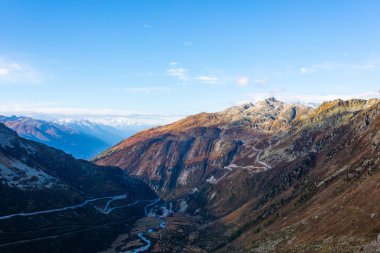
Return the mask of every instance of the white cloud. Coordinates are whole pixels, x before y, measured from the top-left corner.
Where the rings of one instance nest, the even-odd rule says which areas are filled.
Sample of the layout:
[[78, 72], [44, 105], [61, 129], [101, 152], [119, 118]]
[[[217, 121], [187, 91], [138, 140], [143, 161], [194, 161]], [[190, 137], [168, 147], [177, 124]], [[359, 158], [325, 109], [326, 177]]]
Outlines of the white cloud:
[[175, 61], [174, 61], [170, 62], [171, 67], [172, 66], [175, 66], [179, 64]]
[[166, 115], [150, 114], [142, 112], [137, 112], [125, 110], [105, 109], [82, 108], [66, 107], [61, 107], [57, 106], [52, 103], [30, 104], [18, 104], [15, 103], [11, 104], [0, 104], [0, 114], [9, 116], [13, 115], [24, 116], [50, 121], [59, 121], [68, 122], [86, 119], [96, 123], [99, 123], [116, 127], [122, 127], [134, 125], [159, 125], [171, 123], [184, 117], [186, 115]]
[[244, 76], [237, 78], [236, 83], [238, 86], [247, 86], [249, 84], [250, 80], [248, 77]]
[[7, 68], [2, 67], [1, 69], [0, 67], [0, 77], [4, 77], [7, 76], [10, 70]]
[[153, 27], [149, 24], [144, 24], [143, 27], [145, 29], [150, 29]]
[[42, 76], [34, 67], [29, 64], [13, 61], [0, 57], [0, 83], [7, 84], [37, 84], [42, 82]]
[[187, 77], [188, 70], [184, 68], [169, 68], [167, 71], [167, 73], [168, 75], [179, 79], [183, 81], [188, 79], [188, 75]]
[[199, 76], [195, 78], [197, 81], [208, 84], [215, 84], [219, 82], [219, 78], [213, 76], [203, 75], [201, 76]]
[[302, 74], [310, 74], [315, 72], [316, 71], [315, 68], [311, 67], [307, 68], [308, 67], [303, 67], [299, 69], [299, 73]]
[[330, 64], [317, 64], [319, 65], [315, 65], [307, 67], [302, 67], [299, 69], [299, 73], [302, 74], [312, 74], [322, 70], [330, 70], [334, 68], [334, 66]]

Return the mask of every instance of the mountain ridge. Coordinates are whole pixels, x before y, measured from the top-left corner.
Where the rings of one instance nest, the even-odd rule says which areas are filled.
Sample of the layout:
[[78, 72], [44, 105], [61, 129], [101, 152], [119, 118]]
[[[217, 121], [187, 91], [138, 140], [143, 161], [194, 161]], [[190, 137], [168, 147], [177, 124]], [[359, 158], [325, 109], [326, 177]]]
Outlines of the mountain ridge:
[[[186, 131], [197, 126], [208, 127], [216, 127], [220, 126], [228, 128], [228, 126], [236, 127], [234, 125], [250, 125], [254, 128], [270, 129], [272, 127], [277, 128], [286, 127], [287, 124], [294, 120], [299, 118], [313, 110], [311, 107], [295, 104], [286, 104], [272, 97], [258, 103], [256, 106], [252, 103], [245, 104], [238, 106], [234, 106], [220, 112], [210, 113], [202, 112], [198, 114], [188, 116], [183, 119], [164, 126], [161, 126], [145, 130], [138, 133], [123, 141], [109, 150], [109, 152], [114, 152], [115, 147], [120, 146], [133, 144], [135, 142], [141, 141], [153, 136], [162, 134], [173, 131], [174, 132]], [[107, 151], [105, 151], [94, 158], [94, 161], [99, 160], [104, 155], [108, 155]], [[267, 126], [253, 120], [260, 117], [265, 117], [264, 122]], [[271, 115], [270, 112], [279, 113], [275, 110], [284, 110], [282, 114]], [[266, 111], [258, 112], [262, 107]], [[295, 117], [291, 118], [294, 115], [289, 112], [295, 112]], [[277, 122], [271, 118], [279, 118]], [[261, 118], [257, 121], [263, 120]], [[287, 116], [286, 113], [290, 113]]]
[[0, 121], [23, 137], [32, 140], [37, 141], [62, 150], [73, 155], [78, 158], [86, 159], [90, 159], [103, 150], [114, 145], [134, 132], [129, 132], [119, 131], [110, 127], [102, 126], [89, 121], [78, 121], [66, 123], [58, 123], [41, 120], [23, 116], [0, 116]]
[[[203, 113], [191, 116], [172, 124], [138, 133], [94, 159], [97, 164], [118, 166], [146, 182], [161, 197], [175, 201], [179, 217], [197, 223], [191, 231], [196, 239], [174, 242], [173, 247], [177, 244], [198, 247], [206, 251], [227, 252], [259, 252], [261, 248], [269, 252], [318, 252], [321, 248], [355, 253], [359, 249], [373, 250], [379, 233], [380, 225], [374, 217], [380, 213], [379, 199], [380, 193], [376, 183], [379, 178], [380, 159], [376, 159], [380, 154], [379, 136], [380, 122], [380, 100], [336, 100], [323, 103], [317, 108], [290, 106], [274, 99], [268, 99], [255, 105], [249, 104], [230, 108], [220, 113]], [[309, 229], [304, 224], [312, 223], [316, 230]], [[203, 219], [200, 223], [194, 218], [199, 216]], [[298, 217], [303, 217], [304, 221], [300, 223]], [[184, 239], [189, 234], [183, 233]]]
[[[132, 224], [144, 215], [144, 202], [156, 199], [155, 193], [142, 182], [129, 176], [125, 171], [115, 167], [101, 167], [84, 160], [76, 159], [60, 150], [53, 148], [41, 143], [19, 137], [16, 133], [0, 122], [0, 190], [3, 196], [0, 200], [0, 252], [71, 252], [75, 251], [90, 252], [106, 249], [119, 234], [127, 232]], [[40, 243], [48, 238], [50, 243]], [[110, 203], [116, 201], [116, 207]]]

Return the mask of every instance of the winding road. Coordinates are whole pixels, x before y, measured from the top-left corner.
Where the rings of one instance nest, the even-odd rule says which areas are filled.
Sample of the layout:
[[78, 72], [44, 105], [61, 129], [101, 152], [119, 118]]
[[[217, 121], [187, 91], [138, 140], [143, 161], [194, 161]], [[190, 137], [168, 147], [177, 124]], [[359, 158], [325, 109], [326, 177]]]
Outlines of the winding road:
[[233, 169], [238, 168], [245, 169], [251, 172], [256, 173], [264, 171], [266, 171], [272, 168], [272, 167], [260, 159], [260, 157], [263, 151], [262, 149], [258, 149], [254, 147], [250, 146], [249, 146], [244, 143], [244, 146], [252, 148], [255, 152], [248, 156], [248, 158], [251, 158], [256, 155], [255, 162], [262, 165], [263, 166], [240, 166], [232, 163], [223, 168], [229, 170], [219, 178], [217, 179], [213, 176], [212, 176], [205, 181], [211, 184], [216, 184], [219, 182], [229, 174]]
[[[253, 150], [257, 152], [258, 152], [256, 156], [256, 157], [255, 161], [260, 164], [264, 166], [261, 167], [253, 166], [253, 168], [263, 169], [268, 170], [272, 168], [271, 166], [264, 162], [259, 160], [261, 155], [263, 151], [263, 150], [256, 149], [255, 147], [252, 147]], [[250, 158], [255, 154], [250, 154], [252, 155], [248, 156]]]
[[147, 207], [151, 206], [160, 201], [160, 199], [148, 200], [137, 200], [129, 204], [114, 207], [110, 207], [111, 203], [116, 200], [126, 199], [128, 195], [124, 194], [122, 195], [118, 195], [106, 197], [97, 198], [85, 200], [83, 203], [76, 205], [53, 209], [43, 210], [34, 212], [30, 212], [24, 213], [25, 212], [18, 213], [2, 216], [0, 216], [0, 220], [4, 220], [19, 216], [23, 217], [39, 215], [52, 213], [59, 212], [81, 208], [92, 202], [95, 202], [100, 200], [109, 199], [103, 209], [96, 206], [93, 207], [100, 213], [108, 215], [113, 211], [117, 209], [134, 206], [140, 203], [147, 202], [152, 202], [143, 208], [146, 216], [148, 215], [147, 211]]
[[[81, 208], [92, 202], [93, 202], [106, 199], [110, 199], [107, 203], [104, 209], [104, 212], [107, 212], [106, 208], [109, 208], [109, 204], [113, 201], [119, 199], [124, 199], [128, 197], [124, 194], [125, 195], [120, 195], [105, 197], [90, 199], [85, 200], [83, 203], [76, 205], [63, 207], [61, 208], [51, 209], [33, 212], [29, 212], [25, 213], [24, 212], [7, 215], [4, 216], [0, 216], [0, 220], [10, 219], [11, 218], [19, 216], [25, 217], [30, 216], [60, 212], [70, 210], [75, 210], [73, 209]], [[115, 209], [115, 208], [111, 210], [111, 211]]]
[[[113, 201], [126, 199], [128, 195], [124, 194], [122, 195], [117, 195], [113, 196], [90, 199], [84, 201], [83, 203], [76, 205], [59, 208], [26, 213], [22, 212], [3, 216], [0, 216], [0, 220], [4, 220], [19, 216], [25, 217], [65, 211], [72, 210], [83, 207], [92, 202], [95, 202], [100, 200], [109, 199], [106, 203], [103, 209], [96, 206], [93, 207], [99, 212], [106, 215], [110, 214], [113, 211], [120, 208], [130, 207], [138, 204], [144, 202], [150, 202], [144, 208], [144, 212], [145, 216], [153, 216], [157, 217], [160, 221], [160, 228], [164, 228], [166, 226], [166, 222], [162, 219], [166, 216], [169, 211], [160, 216], [155, 214], [149, 213], [148, 208], [154, 205], [160, 201], [159, 198], [151, 200], [137, 200], [129, 204], [113, 207], [109, 207]], [[7, 243], [0, 245], [0, 247], [7, 246], [36, 241], [48, 239], [52, 239], [73, 233], [81, 232], [104, 226], [104, 224], [92, 227], [55, 235], [47, 236], [19, 241], [15, 242]], [[143, 252], [149, 249], [151, 244], [150, 240], [144, 237], [144, 233], [139, 233], [138, 237], [148, 244], [137, 249], [130, 251], [126, 251], [132, 253], [139, 252]], [[150, 229], [147, 233], [151, 233]]]

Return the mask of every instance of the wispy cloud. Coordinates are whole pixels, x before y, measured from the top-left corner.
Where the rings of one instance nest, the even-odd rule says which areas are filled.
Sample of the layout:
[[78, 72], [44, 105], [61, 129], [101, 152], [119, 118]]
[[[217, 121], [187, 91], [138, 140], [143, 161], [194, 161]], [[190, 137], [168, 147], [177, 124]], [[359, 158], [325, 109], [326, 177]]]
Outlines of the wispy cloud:
[[219, 82], [220, 81], [218, 77], [206, 75], [202, 75], [195, 78], [195, 79], [200, 82], [202, 83], [211, 84], [215, 84]]
[[36, 68], [29, 64], [22, 62], [10, 60], [6, 58], [0, 56], [0, 84], [38, 84], [42, 82], [42, 76], [40, 72]]
[[143, 27], [145, 29], [150, 29], [153, 27], [149, 24], [144, 24]]
[[67, 122], [85, 119], [95, 122], [116, 127], [124, 127], [134, 125], [159, 125], [171, 123], [184, 117], [186, 115], [158, 114], [152, 114], [127, 110], [109, 109], [106, 108], [102, 109], [85, 108], [67, 107], [58, 106], [53, 103], [19, 104], [14, 103], [10, 104], [0, 104], [0, 114], [9, 116], [14, 115], [31, 117], [33, 118], [51, 121], [65, 121]]
[[170, 76], [177, 78], [182, 81], [188, 80], [188, 69], [182, 68], [170, 68], [167, 70], [167, 74]]
[[239, 77], [236, 80], [236, 84], [239, 86], [247, 86], [250, 82], [250, 81], [249, 77], [243, 76]]
[[170, 91], [170, 88], [168, 87], [125, 87], [124, 89], [129, 92], [136, 93], [149, 93], [162, 92], [166, 92]]
[[189, 85], [193, 83], [200, 83], [213, 85], [216, 84], [223, 83], [224, 79], [219, 76], [214, 75], [210, 74], [205, 74], [195, 75], [190, 73], [189, 69], [181, 67], [177, 67], [178, 63], [174, 61], [169, 63], [170, 67], [167, 70], [167, 75], [168, 75], [177, 79], [180, 81], [182, 85]]
[[[177, 79], [181, 82], [182, 85], [203, 84], [212, 85], [235, 84], [241, 86], [247, 86], [251, 81], [249, 77], [240, 75], [227, 74], [222, 70], [208, 70], [196, 71], [199, 73], [192, 73], [195, 71], [190, 71], [188, 68], [180, 67], [178, 62], [173, 61], [169, 63], [169, 66], [166, 72], [167, 75]], [[256, 80], [257, 84], [263, 85], [267, 83], [267, 80], [264, 79], [260, 80]]]

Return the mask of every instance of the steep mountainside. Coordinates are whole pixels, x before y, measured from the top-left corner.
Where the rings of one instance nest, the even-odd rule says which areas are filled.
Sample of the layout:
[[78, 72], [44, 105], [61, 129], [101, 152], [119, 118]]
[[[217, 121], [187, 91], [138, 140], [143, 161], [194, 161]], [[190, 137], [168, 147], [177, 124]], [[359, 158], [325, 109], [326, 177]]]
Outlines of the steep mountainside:
[[11, 116], [11, 117], [0, 116], [0, 122], [18, 133], [21, 137], [40, 142], [55, 148], [60, 149], [78, 158], [87, 159], [91, 158], [103, 150], [117, 143], [126, 136], [119, 136], [112, 132], [111, 129], [107, 129], [88, 122], [79, 122], [67, 124], [59, 124], [51, 122], [24, 117]]
[[[202, 231], [219, 239], [224, 237], [224, 243], [214, 242], [210, 249], [221, 252], [243, 252], [249, 250], [253, 252], [356, 252], [360, 251], [373, 252], [380, 249], [380, 221], [376, 218], [380, 213], [380, 169], [380, 149], [378, 144], [380, 125], [380, 104], [378, 100], [365, 101], [361, 100], [342, 101], [339, 100], [323, 104], [306, 118], [295, 123], [290, 130], [267, 140], [269, 144], [260, 158], [271, 166], [270, 170], [251, 174], [241, 170], [236, 170], [218, 184], [203, 188], [200, 192], [190, 198], [190, 203], [209, 215], [219, 218], [216, 223]], [[224, 189], [224, 185], [230, 185], [234, 185], [228, 190]], [[203, 246], [207, 249], [210, 245], [207, 241]]]
[[[292, 122], [311, 112], [312, 108], [295, 105], [289, 105], [272, 98], [259, 103], [233, 107], [220, 113], [203, 113], [189, 117], [169, 125], [152, 129], [138, 133], [96, 157], [95, 162], [100, 165], [111, 164], [127, 170], [132, 174], [142, 178], [162, 195], [174, 197], [186, 193], [204, 182], [211, 177], [215, 177], [224, 172], [223, 168], [231, 164], [237, 153], [244, 153], [244, 142], [256, 139], [265, 139], [271, 131], [279, 131], [287, 129]], [[240, 157], [247, 164], [255, 158]]]
[[268, 99], [258, 104], [235, 107], [219, 113], [195, 115], [170, 125], [141, 132], [98, 156], [95, 163], [106, 165], [117, 165], [148, 182], [159, 195], [176, 200], [178, 214], [170, 220], [166, 239], [172, 242], [168, 248], [174, 252], [180, 252], [180, 248], [191, 248], [195, 252], [204, 251], [213, 252], [373, 252], [380, 249], [380, 204], [380, 104], [379, 100], [338, 100], [324, 103], [315, 109], [300, 106], [288, 105], [274, 99]]
[[[78, 246], [91, 251], [108, 245], [101, 242], [89, 243], [91, 237], [98, 237], [109, 233], [110, 238], [101, 238], [109, 242], [113, 240], [114, 232], [110, 233], [108, 225], [100, 226], [99, 224], [113, 223], [120, 227], [120, 221], [127, 218], [131, 221], [141, 216], [141, 206], [139, 212], [136, 211], [138, 207], [120, 209], [107, 215], [96, 209], [105, 207], [105, 202], [115, 197], [119, 205], [137, 200], [150, 200], [155, 198], [155, 194], [142, 182], [129, 177], [124, 171], [114, 167], [101, 167], [83, 160], [78, 160], [61, 151], [36, 142], [24, 139], [0, 123], [0, 188], [2, 196], [0, 203], [0, 252], [33, 252], [33, 247], [38, 247], [41, 251], [52, 252], [73, 252], [69, 245], [64, 243], [81, 239], [88, 242]], [[39, 241], [52, 235], [57, 235], [44, 246]], [[84, 236], [79, 232], [84, 229], [88, 235]], [[50, 245], [55, 243], [55, 249]], [[61, 238], [62, 234], [66, 235]]]

